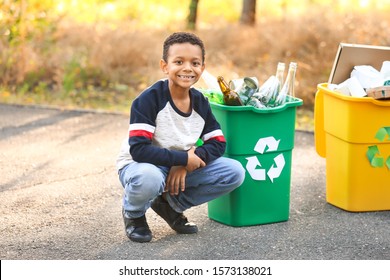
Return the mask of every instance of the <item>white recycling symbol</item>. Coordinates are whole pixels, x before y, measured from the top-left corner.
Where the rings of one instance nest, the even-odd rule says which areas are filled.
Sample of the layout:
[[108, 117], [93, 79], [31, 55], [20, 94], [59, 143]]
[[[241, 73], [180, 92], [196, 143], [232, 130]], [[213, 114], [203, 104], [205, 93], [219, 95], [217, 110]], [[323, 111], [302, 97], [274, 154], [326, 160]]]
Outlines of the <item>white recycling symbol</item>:
[[[285, 165], [285, 160], [283, 154], [281, 153], [274, 158], [274, 164], [270, 168], [266, 174], [266, 170], [267, 169], [258, 168], [256, 166], [263, 167], [256, 156], [246, 157], [247, 161], [246, 168], [252, 179], [262, 181], [266, 180], [266, 175], [268, 176], [272, 183], [274, 179], [279, 177]], [[267, 152], [277, 151], [280, 141], [275, 139], [273, 136], [268, 137], [260, 138], [254, 147], [254, 151], [259, 152], [257, 153], [263, 154]]]

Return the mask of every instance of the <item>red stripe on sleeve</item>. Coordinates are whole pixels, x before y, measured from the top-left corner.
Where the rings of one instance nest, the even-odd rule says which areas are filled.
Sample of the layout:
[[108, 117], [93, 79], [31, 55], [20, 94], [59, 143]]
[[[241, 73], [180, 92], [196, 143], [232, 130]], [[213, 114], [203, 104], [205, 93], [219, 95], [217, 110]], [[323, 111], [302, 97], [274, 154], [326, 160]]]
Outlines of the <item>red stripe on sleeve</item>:
[[215, 137], [210, 138], [216, 140], [218, 141], [221, 142], [226, 142], [225, 137], [223, 136], [217, 136]]
[[153, 134], [150, 132], [143, 130], [132, 130], [130, 131], [129, 132], [129, 137], [145, 137], [149, 139], [152, 139]]

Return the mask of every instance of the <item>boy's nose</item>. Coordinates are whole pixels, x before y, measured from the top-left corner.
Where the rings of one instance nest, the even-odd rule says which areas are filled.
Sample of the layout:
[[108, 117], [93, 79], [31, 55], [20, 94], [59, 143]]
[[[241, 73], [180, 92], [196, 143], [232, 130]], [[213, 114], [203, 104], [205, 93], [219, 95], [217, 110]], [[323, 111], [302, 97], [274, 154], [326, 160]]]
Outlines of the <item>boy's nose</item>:
[[191, 70], [192, 69], [191, 66], [191, 62], [185, 62], [183, 65], [185, 70]]

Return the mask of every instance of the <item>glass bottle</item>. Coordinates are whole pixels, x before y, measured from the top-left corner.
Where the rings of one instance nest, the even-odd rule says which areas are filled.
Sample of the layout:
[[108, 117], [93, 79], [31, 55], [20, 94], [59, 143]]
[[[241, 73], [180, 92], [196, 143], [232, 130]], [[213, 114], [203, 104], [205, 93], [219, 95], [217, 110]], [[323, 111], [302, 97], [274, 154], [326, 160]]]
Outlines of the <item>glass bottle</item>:
[[286, 63], [280, 62], [277, 64], [276, 75], [275, 73], [276, 81], [277, 85], [275, 89], [271, 94], [272, 94], [269, 98], [268, 96], [269, 102], [269, 106], [272, 107], [277, 105], [275, 103], [283, 85], [284, 80], [285, 64]]
[[285, 67], [285, 63], [281, 62], [279, 62], [277, 66], [276, 75], [275, 75], [279, 82], [280, 82], [280, 85], [279, 92], [284, 82], [284, 75]]
[[222, 76], [219, 76], [217, 79], [218, 83], [223, 94], [223, 97], [225, 105], [234, 106], [243, 106], [243, 104], [238, 94], [234, 91], [230, 89], [230, 88]]
[[294, 92], [294, 88], [295, 76], [297, 67], [297, 63], [293, 62], [291, 62], [289, 66], [289, 67], [286, 79], [279, 93], [275, 103], [275, 106], [283, 105], [286, 101], [288, 95], [293, 97], [295, 96]]

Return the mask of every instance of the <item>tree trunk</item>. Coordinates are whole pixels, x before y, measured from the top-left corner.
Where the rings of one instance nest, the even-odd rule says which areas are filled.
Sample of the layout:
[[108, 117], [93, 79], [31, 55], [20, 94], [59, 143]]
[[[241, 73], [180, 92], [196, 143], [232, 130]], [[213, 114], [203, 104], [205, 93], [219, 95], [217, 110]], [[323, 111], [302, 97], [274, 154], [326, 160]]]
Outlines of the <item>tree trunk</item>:
[[254, 26], [256, 22], [256, 0], [243, 0], [243, 7], [240, 20], [240, 23], [245, 25]]
[[198, 8], [199, 0], [191, 0], [189, 8], [189, 13], [187, 23], [187, 29], [191, 30], [195, 30], [196, 28], [197, 16], [197, 12]]

